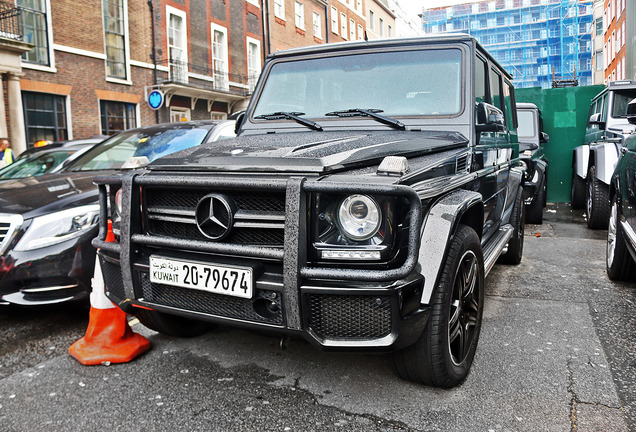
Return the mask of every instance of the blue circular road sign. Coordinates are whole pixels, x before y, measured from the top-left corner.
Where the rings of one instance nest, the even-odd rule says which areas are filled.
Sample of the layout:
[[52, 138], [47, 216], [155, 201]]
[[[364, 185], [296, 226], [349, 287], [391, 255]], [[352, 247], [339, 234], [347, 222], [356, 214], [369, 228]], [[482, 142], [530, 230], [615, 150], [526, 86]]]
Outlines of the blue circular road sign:
[[163, 104], [164, 100], [164, 96], [162, 92], [158, 90], [154, 90], [148, 94], [148, 104], [151, 109], [156, 110], [160, 108]]

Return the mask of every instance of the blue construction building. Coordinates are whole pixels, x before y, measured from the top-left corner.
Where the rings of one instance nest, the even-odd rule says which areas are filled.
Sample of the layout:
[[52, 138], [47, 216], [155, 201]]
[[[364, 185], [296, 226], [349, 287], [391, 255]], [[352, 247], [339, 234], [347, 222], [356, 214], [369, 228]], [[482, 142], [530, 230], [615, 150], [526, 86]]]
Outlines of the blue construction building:
[[422, 18], [423, 31], [428, 34], [441, 33], [462, 32], [471, 34], [515, 77], [513, 82], [516, 87], [551, 87], [555, 81], [559, 83], [576, 80], [579, 85], [592, 85], [592, 54], [591, 27], [593, 20], [593, 0], [486, 0], [478, 2], [440, 8], [423, 9]]

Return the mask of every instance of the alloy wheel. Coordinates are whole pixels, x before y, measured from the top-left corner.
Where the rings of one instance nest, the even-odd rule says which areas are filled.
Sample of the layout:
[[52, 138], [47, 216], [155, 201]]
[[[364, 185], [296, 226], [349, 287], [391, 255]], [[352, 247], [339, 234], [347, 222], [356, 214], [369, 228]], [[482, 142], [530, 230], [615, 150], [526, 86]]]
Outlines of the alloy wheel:
[[612, 201], [609, 221], [608, 226], [607, 249], [607, 266], [611, 267], [613, 263], [615, 258], [616, 246], [617, 235], [618, 215], [618, 205], [616, 201]]
[[478, 323], [480, 310], [480, 290], [484, 288], [481, 285], [480, 269], [478, 259], [473, 251], [467, 250], [462, 257], [455, 276], [451, 301], [450, 316], [448, 326], [448, 340], [451, 359], [455, 365], [461, 364], [469, 353], [476, 334], [475, 330]]

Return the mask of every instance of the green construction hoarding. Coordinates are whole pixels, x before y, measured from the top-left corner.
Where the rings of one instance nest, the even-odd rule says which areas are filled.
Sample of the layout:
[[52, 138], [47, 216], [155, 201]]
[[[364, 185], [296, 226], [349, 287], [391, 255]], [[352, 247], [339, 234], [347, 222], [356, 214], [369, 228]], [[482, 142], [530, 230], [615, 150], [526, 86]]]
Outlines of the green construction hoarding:
[[544, 131], [549, 134], [550, 140], [545, 146], [545, 153], [549, 163], [547, 202], [569, 202], [571, 185], [573, 148], [583, 143], [591, 99], [604, 89], [603, 85], [557, 88], [552, 89], [532, 88], [516, 89], [516, 96], [517, 102], [527, 102], [536, 104], [542, 113], [544, 125]]

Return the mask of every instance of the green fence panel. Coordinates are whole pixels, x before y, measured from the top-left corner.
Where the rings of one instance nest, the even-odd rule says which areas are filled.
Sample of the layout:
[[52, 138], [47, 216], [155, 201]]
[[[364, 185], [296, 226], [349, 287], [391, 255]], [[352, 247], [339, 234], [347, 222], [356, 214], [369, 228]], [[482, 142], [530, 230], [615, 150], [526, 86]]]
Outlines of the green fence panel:
[[517, 102], [527, 102], [536, 104], [543, 114], [544, 131], [550, 135], [550, 141], [545, 146], [544, 150], [549, 163], [549, 169], [547, 195], [547, 202], [570, 202], [570, 194], [572, 170], [572, 150], [583, 143], [591, 99], [604, 89], [603, 85], [586, 86], [549, 89], [535, 88], [524, 88], [515, 90]]

